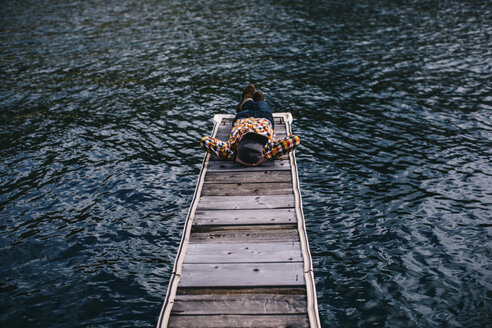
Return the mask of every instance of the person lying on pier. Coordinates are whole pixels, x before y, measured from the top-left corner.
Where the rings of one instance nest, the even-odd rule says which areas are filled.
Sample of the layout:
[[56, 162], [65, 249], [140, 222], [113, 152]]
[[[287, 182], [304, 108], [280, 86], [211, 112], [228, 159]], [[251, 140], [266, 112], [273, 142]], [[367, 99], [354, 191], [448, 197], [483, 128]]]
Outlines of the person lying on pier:
[[212, 137], [203, 137], [200, 143], [202, 148], [209, 153], [220, 158], [236, 162], [248, 166], [257, 166], [268, 160], [278, 158], [294, 150], [300, 143], [299, 137], [295, 135], [290, 135], [281, 139], [276, 139], [274, 133], [274, 121], [271, 109], [264, 99], [263, 92], [255, 90], [255, 86], [252, 84], [246, 87], [242, 95], [242, 99], [237, 109], [237, 113], [234, 119], [232, 128], [228, 142], [223, 141]]

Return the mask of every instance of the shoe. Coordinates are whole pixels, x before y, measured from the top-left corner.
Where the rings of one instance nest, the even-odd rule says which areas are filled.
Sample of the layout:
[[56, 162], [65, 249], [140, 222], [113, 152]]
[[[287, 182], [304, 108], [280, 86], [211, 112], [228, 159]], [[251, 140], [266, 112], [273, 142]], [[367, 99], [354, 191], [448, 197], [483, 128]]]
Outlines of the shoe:
[[239, 105], [238, 104], [237, 112], [240, 112], [244, 103], [248, 100], [251, 99], [253, 99], [255, 92], [255, 87], [253, 84], [249, 84], [244, 90], [242, 95], [242, 99]]
[[256, 101], [264, 101], [264, 95], [262, 91], [258, 90], [259, 91], [256, 91], [253, 97], [253, 100]]

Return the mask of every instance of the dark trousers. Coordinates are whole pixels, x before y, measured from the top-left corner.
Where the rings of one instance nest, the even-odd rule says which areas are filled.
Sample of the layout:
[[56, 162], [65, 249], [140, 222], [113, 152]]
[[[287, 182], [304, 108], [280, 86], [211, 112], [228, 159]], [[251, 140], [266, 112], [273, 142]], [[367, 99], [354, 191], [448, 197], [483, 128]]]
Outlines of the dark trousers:
[[264, 101], [258, 101], [248, 100], [243, 104], [242, 109], [239, 113], [237, 113], [234, 119], [233, 126], [237, 120], [250, 117], [260, 118], [264, 118], [268, 119], [271, 123], [274, 129], [274, 121], [273, 117], [272, 112], [268, 104]]

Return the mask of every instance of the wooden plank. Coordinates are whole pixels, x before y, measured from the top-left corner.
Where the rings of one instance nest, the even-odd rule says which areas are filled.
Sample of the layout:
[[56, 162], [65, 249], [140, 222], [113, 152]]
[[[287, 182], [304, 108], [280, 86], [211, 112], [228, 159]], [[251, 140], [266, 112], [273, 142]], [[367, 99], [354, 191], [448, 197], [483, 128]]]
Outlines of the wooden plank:
[[[218, 127], [217, 132], [226, 133], [230, 133], [230, 132], [232, 129], [232, 123], [230, 124], [220, 124]], [[275, 133], [285, 133], [286, 131], [286, 125], [284, 124], [275, 124], [275, 125], [274, 129]]]
[[278, 229], [274, 230], [268, 229], [259, 229], [255, 230], [231, 230], [217, 231], [195, 232], [190, 235], [190, 243], [254, 243], [269, 242], [273, 243], [278, 242], [296, 242], [300, 241], [298, 231], [295, 229]]
[[292, 180], [291, 171], [275, 171], [263, 170], [265, 171], [249, 172], [207, 172], [205, 178], [204, 183], [250, 183], [261, 182], [265, 183], [282, 182], [291, 182]]
[[294, 287], [281, 287], [275, 288], [269, 287], [247, 288], [179, 288], [177, 291], [177, 295], [202, 295], [206, 294], [211, 295], [227, 295], [250, 294], [266, 294], [299, 295], [306, 295], [306, 290], [305, 286], [298, 286]]
[[263, 230], [275, 232], [275, 230], [284, 230], [293, 229], [292, 226], [294, 225], [275, 225], [248, 225], [240, 226], [236, 225], [230, 226], [226, 225], [216, 226], [197, 226], [193, 227], [192, 232], [213, 232], [230, 231], [234, 230], [235, 231], [254, 231]]
[[[223, 141], [229, 141], [230, 135], [230, 131], [219, 131], [221, 132], [217, 132], [215, 138], [216, 138]], [[284, 131], [277, 131], [277, 128], [276, 131], [274, 133], [274, 139], [281, 139], [288, 136], [287, 135], [287, 134], [284, 128]]]
[[277, 183], [236, 183], [232, 184], [216, 183], [212, 183], [204, 184], [202, 190], [202, 196], [242, 196], [265, 195], [284, 195], [293, 194], [292, 183], [279, 182]]
[[201, 196], [199, 200], [197, 210], [203, 210], [238, 209], [236, 210], [245, 209], [263, 209], [270, 208], [268, 209], [281, 208], [293, 208], [295, 205], [293, 195], [269, 195], [267, 196]]
[[[213, 155], [211, 156], [210, 157], [210, 161], [222, 161], [226, 162], [226, 160], [222, 159], [219, 158], [214, 155]], [[275, 158], [274, 161], [283, 160], [289, 160], [289, 158], [288, 154], [286, 155], [284, 155], [278, 158]]]
[[182, 287], [221, 287], [284, 286], [296, 286], [305, 285], [303, 262], [291, 262], [287, 263], [230, 263], [224, 264], [220, 263], [212, 264], [191, 264], [183, 263], [179, 286]]
[[261, 225], [270, 224], [294, 224], [297, 222], [295, 209], [290, 208], [288, 209], [269, 209], [265, 210], [261, 209], [251, 210], [217, 210], [213, 211], [201, 210], [196, 211], [194, 220], [193, 221], [193, 225], [200, 226], [226, 225], [248, 225], [263, 224]]
[[171, 316], [168, 327], [209, 328], [228, 328], [232, 327], [239, 328], [253, 327], [257, 328], [284, 327], [309, 327], [309, 321], [307, 315], [303, 314], [297, 314], [293, 315], [212, 315], [196, 316], [192, 315], [188, 316]]
[[[217, 126], [217, 131], [215, 135], [215, 138], [225, 141], [229, 141], [230, 134], [232, 127], [232, 119], [223, 119], [221, 123]], [[287, 129], [285, 123], [281, 122], [277, 119], [275, 119], [274, 138], [278, 139], [283, 138], [287, 136]]]
[[[216, 138], [226, 141], [229, 139], [230, 134], [232, 127], [233, 126], [228, 126], [220, 125], [218, 128], [216, 135]], [[282, 138], [286, 136], [287, 136], [287, 131], [285, 125], [276, 125], [274, 131], [274, 137], [278, 138]]]
[[221, 172], [234, 171], [251, 172], [255, 171], [276, 170], [290, 170], [290, 161], [286, 160], [272, 160], [265, 162], [258, 166], [245, 166], [238, 163], [233, 162], [229, 161], [210, 161], [207, 168], [209, 172]]
[[[217, 131], [224, 132], [224, 131], [229, 132], [231, 131], [232, 127], [232, 119], [230, 125], [229, 123], [223, 124], [224, 123], [219, 124]], [[276, 123], [274, 128], [275, 132], [277, 131], [281, 132], [285, 132], [286, 130], [286, 125], [284, 124], [280, 124]]]
[[306, 295], [267, 294], [259, 294], [246, 294], [224, 295], [211, 294], [197, 295], [177, 295], [172, 311], [172, 315], [227, 314], [303, 314], [307, 313], [307, 304]]
[[190, 243], [187, 248], [187, 252], [183, 263], [232, 263], [287, 262], [298, 262], [302, 261], [302, 257], [300, 244], [295, 242], [285, 242], [281, 243], [245, 243], [223, 244], [202, 244]]
[[[223, 117], [221, 123], [219, 124], [223, 125], [227, 125], [232, 126], [232, 123], [234, 119], [234, 115], [231, 115], [231, 117]], [[283, 117], [276, 117], [276, 116], [275, 112], [273, 115], [274, 117], [274, 121], [275, 125], [281, 125], [285, 124], [284, 121]]]

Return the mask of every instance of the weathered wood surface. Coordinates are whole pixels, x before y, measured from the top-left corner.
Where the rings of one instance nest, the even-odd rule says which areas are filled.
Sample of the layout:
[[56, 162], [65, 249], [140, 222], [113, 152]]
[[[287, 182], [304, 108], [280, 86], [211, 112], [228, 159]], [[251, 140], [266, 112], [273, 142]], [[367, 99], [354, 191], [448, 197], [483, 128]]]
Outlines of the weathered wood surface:
[[194, 315], [207, 314], [209, 315], [220, 314], [306, 314], [306, 295], [294, 294], [295, 295], [281, 294], [266, 294], [262, 293], [262, 289], [257, 289], [257, 294], [244, 294], [222, 295], [212, 294], [190, 295], [177, 295], [173, 309], [173, 314], [178, 315]]
[[[209, 158], [210, 161], [221, 161], [226, 162], [226, 160], [222, 159], [219, 158], [213, 155], [212, 154]], [[288, 155], [284, 155], [278, 158], [273, 159], [273, 161], [284, 160], [289, 160], [289, 159]]]
[[247, 286], [251, 287], [262, 286], [305, 286], [303, 266], [303, 262], [295, 262], [289, 263], [279, 262], [277, 263], [226, 263], [204, 264], [195, 264], [183, 263], [181, 276], [179, 283], [181, 287], [238, 287]]
[[[231, 131], [232, 125], [231, 126], [225, 125], [220, 125], [218, 128], [217, 132], [215, 137], [222, 140], [228, 140]], [[277, 124], [274, 130], [274, 136], [278, 138], [286, 137], [287, 133], [285, 125], [281, 124]]]
[[299, 241], [298, 231], [294, 228], [290, 229], [280, 229], [274, 230], [267, 228], [263, 229], [235, 230], [212, 231], [200, 232], [194, 232], [190, 237], [190, 243], [243, 243], [247, 242], [251, 243], [260, 242], [280, 242]]
[[227, 184], [221, 183], [210, 183], [204, 184], [202, 191], [202, 196], [232, 196], [275, 195], [284, 195], [293, 194], [292, 185], [291, 183], [280, 182], [276, 183], [232, 183]]
[[305, 286], [297, 286], [295, 287], [273, 287], [249, 288], [245, 287], [239, 288], [185, 288], [179, 289], [177, 295], [231, 295], [254, 294], [264, 294], [293, 295], [306, 295], [306, 290]]
[[198, 205], [198, 210], [232, 209], [240, 210], [241, 209], [263, 209], [270, 208], [268, 209], [283, 208], [293, 208], [295, 204], [293, 195], [269, 195], [267, 196], [201, 196]]
[[[222, 120], [219, 124], [219, 126], [224, 126], [228, 128], [230, 130], [232, 127], [232, 123], [234, 119], [235, 118], [224, 117]], [[282, 125], [286, 126], [285, 125], [284, 120], [282, 117], [275, 117], [275, 113], [274, 116], [275, 129]]]
[[[223, 134], [227, 134], [228, 136], [232, 128], [232, 125], [220, 125], [218, 128], [217, 134], [215, 135]], [[281, 124], [276, 124], [275, 128], [274, 129], [274, 133], [275, 135], [284, 134], [286, 133], [286, 129], [285, 125]]]
[[258, 243], [210, 244], [188, 244], [187, 251], [184, 263], [248, 263], [271, 262], [298, 262], [302, 261], [301, 248], [299, 242], [286, 242], [282, 243]]
[[[267, 170], [263, 169], [263, 171], [251, 171], [227, 172], [223, 172], [211, 171], [206, 174], [204, 181], [205, 184], [210, 183], [253, 183], [257, 182], [264, 183], [292, 182], [291, 172], [286, 170], [280, 171]], [[291, 187], [292, 190], [292, 184]]]
[[204, 316], [196, 315], [186, 316], [182, 315], [176, 316], [171, 316], [169, 327], [183, 327], [194, 328], [198, 327], [205, 328], [232, 328], [230, 327], [239, 328], [254, 327], [258, 328], [285, 327], [309, 327], [309, 321], [308, 316], [304, 314], [298, 315], [273, 315], [269, 314], [267, 315], [202, 315]]
[[[228, 132], [220, 132], [219, 134], [218, 132], [215, 138], [216, 138], [223, 141], [229, 141], [230, 135], [230, 133]], [[282, 132], [275, 132], [274, 134], [274, 138], [277, 139], [281, 139], [287, 136], [287, 134], [284, 129], [284, 131]]]
[[[229, 133], [232, 129], [232, 121], [230, 125], [226, 122], [225, 124], [219, 124], [218, 128], [217, 133], [221, 132], [225, 133]], [[285, 133], [286, 129], [286, 128], [285, 124], [282, 124], [276, 121], [274, 129], [275, 133]]]
[[286, 209], [264, 209], [232, 210], [198, 210], [195, 214], [193, 224], [197, 226], [226, 225], [224, 226], [245, 225], [255, 225], [278, 224], [294, 224], [297, 222], [295, 210], [291, 207]]
[[235, 162], [227, 161], [209, 161], [207, 169], [210, 172], [229, 172], [233, 171], [242, 172], [253, 172], [257, 171], [264, 172], [265, 170], [274, 171], [285, 170], [290, 171], [290, 161], [286, 160], [276, 160], [272, 161], [268, 161], [264, 163], [259, 166], [253, 166], [247, 167]]

